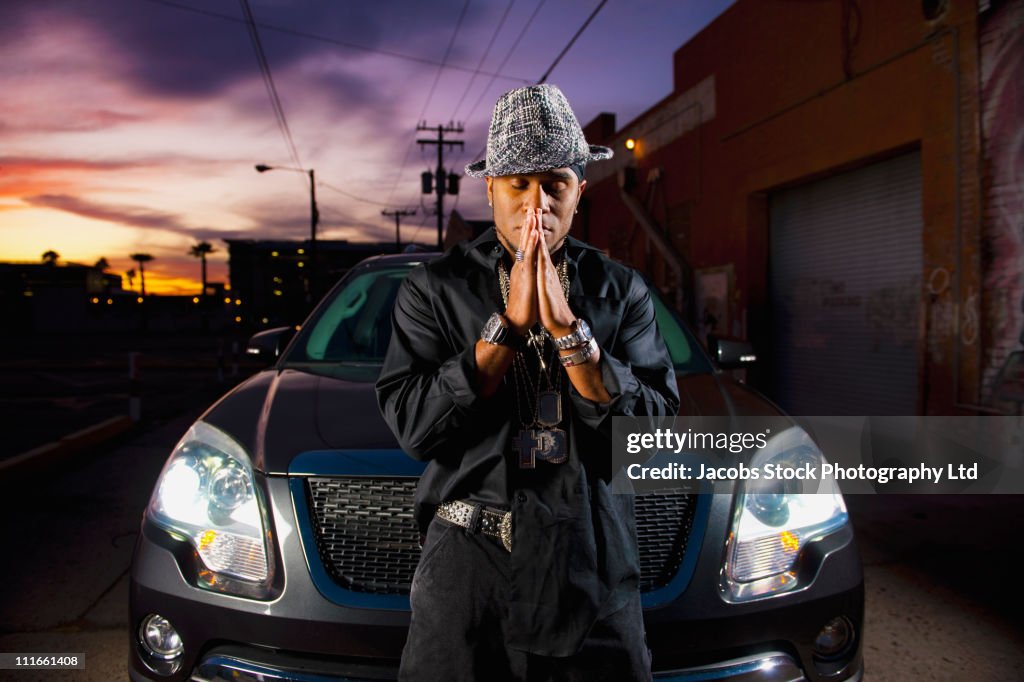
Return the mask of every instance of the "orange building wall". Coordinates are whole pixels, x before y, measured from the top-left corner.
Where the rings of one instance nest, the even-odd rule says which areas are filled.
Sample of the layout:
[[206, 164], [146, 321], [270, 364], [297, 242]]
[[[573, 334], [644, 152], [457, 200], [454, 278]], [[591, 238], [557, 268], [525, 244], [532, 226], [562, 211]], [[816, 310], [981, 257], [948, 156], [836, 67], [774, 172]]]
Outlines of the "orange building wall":
[[[674, 54], [675, 93], [612, 135], [606, 118], [585, 127], [592, 142], [613, 145], [621, 163], [636, 165], [639, 184], [632, 194], [649, 206], [650, 213], [666, 231], [679, 255], [694, 268], [732, 265], [735, 279], [731, 333], [764, 344], [770, 319], [767, 307], [767, 193], [919, 148], [922, 154], [923, 282], [939, 283], [934, 295], [923, 289], [919, 347], [922, 371], [919, 406], [924, 414], [966, 412], [978, 401], [981, 358], [977, 330], [966, 344], [963, 327], [979, 322], [979, 139], [977, 2], [951, 0], [949, 10], [935, 22], [924, 19], [918, 2], [812, 2], [740, 0]], [[587, 235], [591, 242], [654, 276], [659, 284], [674, 288], [661, 257], [647, 243], [620, 196], [615, 177], [596, 172], [588, 188]], [[636, 135], [680, 94], [689, 92], [710, 77], [714, 79], [713, 114], [659, 149], [648, 150], [643, 136]], [[645, 181], [652, 169], [660, 169], [661, 180], [652, 187]], [[630, 136], [637, 136], [636, 153], [627, 152], [622, 143]], [[711, 111], [707, 100], [695, 109]], [[693, 118], [695, 110], [679, 114]]]

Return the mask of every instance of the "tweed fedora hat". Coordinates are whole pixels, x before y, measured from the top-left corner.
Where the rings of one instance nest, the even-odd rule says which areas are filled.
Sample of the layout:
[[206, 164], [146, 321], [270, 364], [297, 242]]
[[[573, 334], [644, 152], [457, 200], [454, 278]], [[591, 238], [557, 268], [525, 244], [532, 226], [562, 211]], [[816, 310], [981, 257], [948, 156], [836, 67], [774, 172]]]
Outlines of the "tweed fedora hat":
[[497, 100], [488, 133], [486, 158], [465, 166], [466, 174], [475, 177], [483, 177], [535, 173], [610, 158], [614, 154], [610, 148], [587, 143], [579, 123], [565, 96], [556, 85], [544, 84], [518, 88], [505, 93]]

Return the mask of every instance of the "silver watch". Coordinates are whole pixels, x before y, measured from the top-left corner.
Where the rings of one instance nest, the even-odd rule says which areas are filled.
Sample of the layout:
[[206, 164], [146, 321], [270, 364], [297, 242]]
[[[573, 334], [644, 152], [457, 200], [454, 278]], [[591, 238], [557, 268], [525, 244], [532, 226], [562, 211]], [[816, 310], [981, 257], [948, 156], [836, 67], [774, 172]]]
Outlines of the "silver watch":
[[593, 337], [593, 333], [587, 322], [581, 318], [577, 318], [572, 324], [570, 333], [564, 336], [552, 339], [557, 350], [566, 350], [583, 346], [589, 342]]
[[501, 314], [496, 312], [491, 314], [481, 331], [480, 338], [485, 342], [496, 345], [513, 345], [515, 337], [504, 318]]

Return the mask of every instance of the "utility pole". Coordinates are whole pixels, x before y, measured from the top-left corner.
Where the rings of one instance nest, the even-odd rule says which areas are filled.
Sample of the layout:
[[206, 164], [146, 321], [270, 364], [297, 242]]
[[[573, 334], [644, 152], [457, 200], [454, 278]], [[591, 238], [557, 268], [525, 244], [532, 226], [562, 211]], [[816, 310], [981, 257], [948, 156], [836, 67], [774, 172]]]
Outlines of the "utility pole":
[[437, 132], [437, 139], [418, 139], [417, 143], [421, 145], [437, 145], [438, 155], [438, 163], [434, 180], [437, 199], [437, 211], [438, 249], [443, 250], [444, 195], [446, 191], [446, 181], [447, 177], [444, 168], [443, 156], [445, 145], [452, 147], [465, 145], [462, 140], [445, 140], [444, 133], [463, 133], [464, 129], [461, 124], [440, 125], [430, 128], [421, 122], [417, 127], [417, 131]]
[[392, 211], [382, 210], [381, 214], [386, 217], [391, 217], [392, 215], [395, 219], [396, 235], [395, 243], [396, 241], [396, 253], [400, 252], [400, 218], [404, 216], [411, 216], [416, 214], [416, 209], [412, 210], [398, 210]]

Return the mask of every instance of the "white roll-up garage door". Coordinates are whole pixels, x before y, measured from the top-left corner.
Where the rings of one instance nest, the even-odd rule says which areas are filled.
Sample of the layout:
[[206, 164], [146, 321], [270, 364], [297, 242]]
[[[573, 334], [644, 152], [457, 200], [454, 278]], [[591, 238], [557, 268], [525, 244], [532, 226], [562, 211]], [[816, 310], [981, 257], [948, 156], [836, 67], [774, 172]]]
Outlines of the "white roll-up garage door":
[[795, 415], [912, 415], [918, 411], [918, 320], [921, 299], [922, 233], [920, 152], [915, 152], [771, 195], [770, 202], [770, 278], [772, 313], [772, 397]]

